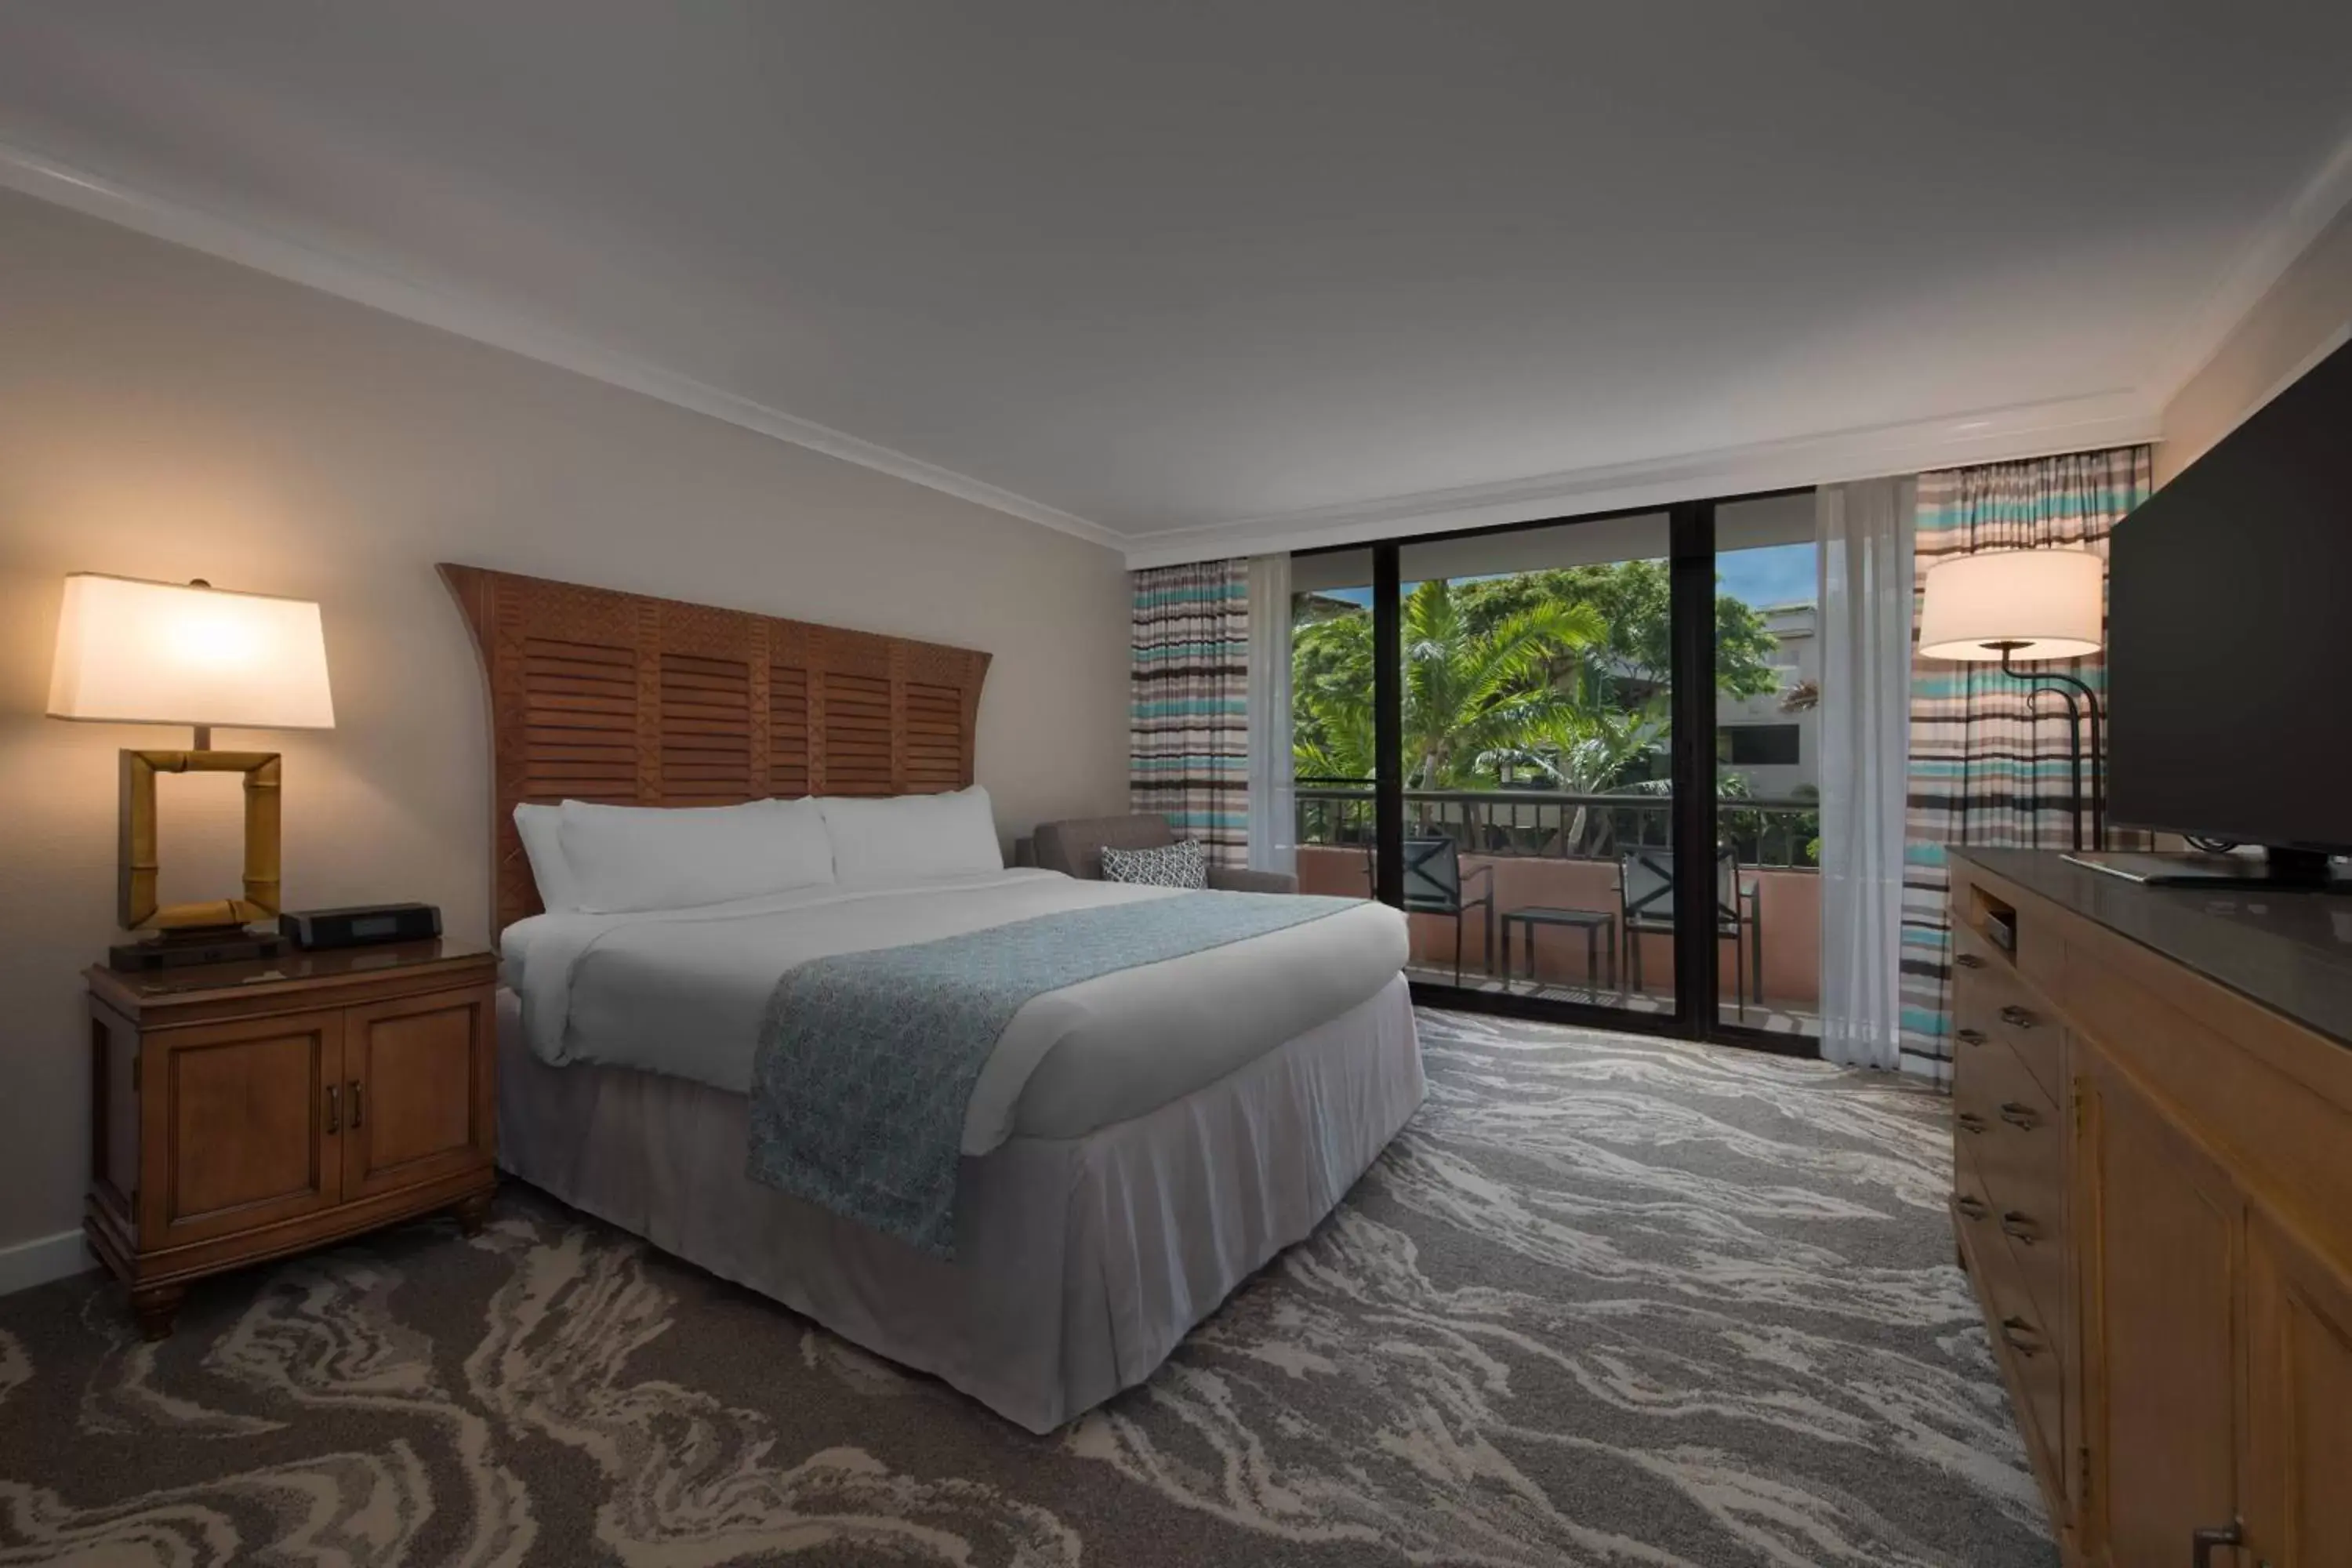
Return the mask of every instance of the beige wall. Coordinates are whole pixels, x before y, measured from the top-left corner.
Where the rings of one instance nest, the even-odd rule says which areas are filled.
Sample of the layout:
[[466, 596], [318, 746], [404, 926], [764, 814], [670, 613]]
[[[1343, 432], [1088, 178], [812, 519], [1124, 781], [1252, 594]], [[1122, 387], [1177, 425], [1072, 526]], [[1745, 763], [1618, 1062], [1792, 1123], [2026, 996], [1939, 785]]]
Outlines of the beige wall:
[[2166, 483], [2352, 331], [2352, 207], [2347, 207], [2305, 251], [2226, 340], [2214, 356], [2186, 383], [2165, 407], [2155, 463], [2157, 484]]
[[[949, 642], [995, 654], [980, 715], [978, 770], [1008, 835], [1042, 818], [1120, 808], [1125, 797], [1128, 612], [1124, 570], [1112, 552], [944, 495], [0, 192], [0, 1248], [75, 1227], [87, 1163], [87, 1073], [78, 974], [111, 940], [116, 748], [167, 742], [155, 729], [73, 725], [43, 718], [60, 578], [73, 569], [180, 579], [310, 597], [322, 603], [339, 727], [328, 733], [224, 732], [224, 743], [276, 745], [285, 752], [286, 897], [294, 907], [407, 898], [438, 902], [454, 936], [486, 935], [489, 816], [484, 695], [467, 636], [432, 565], [447, 559]], [[234, 887], [234, 780], [164, 780], [165, 899]]]

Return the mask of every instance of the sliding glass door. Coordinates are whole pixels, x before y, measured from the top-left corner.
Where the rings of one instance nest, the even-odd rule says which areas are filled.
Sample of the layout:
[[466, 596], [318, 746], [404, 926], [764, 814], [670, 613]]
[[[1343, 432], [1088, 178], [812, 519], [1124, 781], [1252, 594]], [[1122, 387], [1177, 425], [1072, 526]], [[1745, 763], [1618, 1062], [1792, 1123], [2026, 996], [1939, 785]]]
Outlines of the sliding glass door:
[[1674, 1012], [1674, 778], [1668, 518], [1659, 512], [1589, 523], [1432, 540], [1401, 546], [1398, 585], [1403, 901], [1415, 927], [1416, 976], [1430, 983], [1654, 1014]]
[[[1805, 900], [1767, 881], [1801, 823], [1750, 776], [1717, 764], [1725, 731], [1738, 729], [1738, 703], [1794, 692], [1772, 630], [1718, 599], [1715, 506], [1704, 504], [1304, 553], [1294, 559], [1294, 725], [1300, 876], [1306, 890], [1379, 897], [1408, 912], [1415, 992], [1433, 1003], [1701, 1035], [1769, 1029], [1801, 952], [1763, 956], [1761, 922], [1801, 919]], [[1718, 790], [1737, 795], [1738, 811], [1719, 810]], [[1725, 517], [1752, 533], [1752, 521], [1727, 508]]]

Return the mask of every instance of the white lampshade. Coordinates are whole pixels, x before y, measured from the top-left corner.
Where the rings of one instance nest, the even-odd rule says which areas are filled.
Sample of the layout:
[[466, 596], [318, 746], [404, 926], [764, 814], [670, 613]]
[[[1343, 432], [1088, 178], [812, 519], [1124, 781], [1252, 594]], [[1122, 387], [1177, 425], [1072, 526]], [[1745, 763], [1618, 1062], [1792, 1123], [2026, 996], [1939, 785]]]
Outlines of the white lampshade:
[[1917, 651], [1927, 657], [1961, 661], [1999, 660], [2005, 653], [2020, 662], [2076, 658], [2097, 652], [2103, 646], [2105, 563], [2100, 557], [2084, 551], [2047, 549], [1991, 551], [1950, 559], [1931, 568], [1926, 580]]
[[67, 577], [47, 712], [63, 719], [248, 728], [331, 728], [334, 721], [319, 605], [306, 601], [88, 574]]

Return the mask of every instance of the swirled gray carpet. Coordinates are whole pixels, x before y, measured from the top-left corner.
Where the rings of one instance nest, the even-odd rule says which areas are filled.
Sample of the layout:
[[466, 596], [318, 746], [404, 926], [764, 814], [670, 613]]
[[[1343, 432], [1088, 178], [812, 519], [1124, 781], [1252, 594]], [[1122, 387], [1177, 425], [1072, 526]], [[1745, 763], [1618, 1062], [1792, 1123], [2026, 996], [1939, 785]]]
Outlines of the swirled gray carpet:
[[902, 1373], [787, 1313], [523, 1189], [509, 1189], [480, 1238], [429, 1223], [197, 1289], [171, 1342], [142, 1345], [113, 1292], [90, 1275], [0, 1300], [0, 1563], [1181, 1564], [2051, 1564], [2056, 1558], [1944, 1222], [1947, 1101], [1903, 1082], [1772, 1058], [1602, 1034], [1424, 1013], [1430, 1103], [1334, 1217], [1241, 1291], [1150, 1382], [1052, 1437], [1030, 1437], [929, 1380]]

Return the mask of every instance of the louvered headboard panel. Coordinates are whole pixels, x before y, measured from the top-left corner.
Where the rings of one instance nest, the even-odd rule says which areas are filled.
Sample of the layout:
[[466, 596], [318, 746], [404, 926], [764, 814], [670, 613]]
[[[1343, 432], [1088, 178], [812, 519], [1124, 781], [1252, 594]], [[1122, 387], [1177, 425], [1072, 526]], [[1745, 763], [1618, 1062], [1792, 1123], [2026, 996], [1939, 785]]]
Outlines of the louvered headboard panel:
[[986, 653], [447, 563], [439, 568], [467, 617], [488, 677], [493, 751], [494, 906], [499, 930], [541, 909], [511, 816], [517, 803], [577, 799], [619, 805], [694, 806], [815, 794], [876, 795], [953, 790], [971, 784], [977, 706], [991, 657]]

